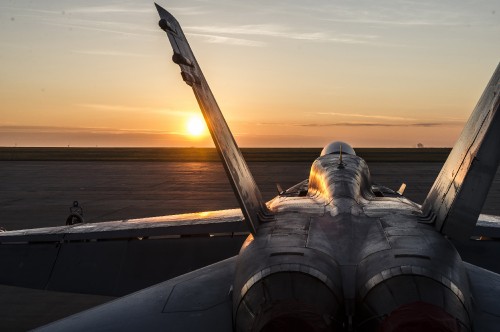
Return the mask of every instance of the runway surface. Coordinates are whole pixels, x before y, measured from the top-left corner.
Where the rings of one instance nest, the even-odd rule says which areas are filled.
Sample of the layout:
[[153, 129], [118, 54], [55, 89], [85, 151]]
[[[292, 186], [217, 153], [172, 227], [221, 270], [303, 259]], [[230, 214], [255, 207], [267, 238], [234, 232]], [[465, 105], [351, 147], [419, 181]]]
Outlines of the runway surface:
[[[73, 201], [78, 200], [83, 208], [85, 221], [92, 222], [232, 208], [238, 207], [220, 162], [80, 162], [2, 161], [0, 165], [0, 226], [9, 230], [63, 225]], [[113, 299], [110, 297], [61, 293], [4, 286], [0, 286], [0, 331], [24, 331]], [[441, 167], [442, 163], [369, 163], [373, 181], [397, 190], [403, 181], [408, 185], [404, 195], [418, 203], [422, 203]], [[311, 162], [253, 162], [249, 165], [266, 200], [276, 196], [276, 182], [285, 189], [307, 178]], [[496, 177], [482, 213], [500, 214], [500, 171]]]

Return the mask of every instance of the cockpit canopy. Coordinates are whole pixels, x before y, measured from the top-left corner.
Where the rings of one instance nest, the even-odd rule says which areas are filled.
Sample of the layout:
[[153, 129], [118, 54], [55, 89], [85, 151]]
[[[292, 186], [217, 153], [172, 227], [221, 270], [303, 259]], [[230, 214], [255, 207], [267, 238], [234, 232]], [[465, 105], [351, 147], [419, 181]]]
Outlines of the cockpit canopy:
[[344, 142], [340, 141], [334, 141], [325, 146], [322, 151], [320, 155], [321, 156], [323, 156], [329, 154], [339, 154], [341, 151], [342, 153], [343, 154], [356, 155], [355, 150], [348, 144]]

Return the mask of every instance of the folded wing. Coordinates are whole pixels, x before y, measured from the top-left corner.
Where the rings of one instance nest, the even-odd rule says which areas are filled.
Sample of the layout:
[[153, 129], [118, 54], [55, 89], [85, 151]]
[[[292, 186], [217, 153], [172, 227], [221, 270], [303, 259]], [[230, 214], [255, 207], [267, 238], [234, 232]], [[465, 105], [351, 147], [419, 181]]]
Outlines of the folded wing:
[[423, 204], [422, 209], [424, 213], [423, 221], [433, 222], [437, 230], [453, 238], [466, 238], [471, 235], [500, 162], [500, 64], [492, 77], [454, 147], [434, 183]]
[[260, 223], [271, 217], [253, 177], [241, 153], [214, 97], [197, 61], [178, 22], [170, 13], [160, 6], [155, 4], [161, 19], [158, 24], [167, 34], [174, 53], [172, 57], [173, 61], [180, 66], [182, 78], [192, 88], [211, 134], [231, 185], [238, 200], [250, 232], [255, 233]]

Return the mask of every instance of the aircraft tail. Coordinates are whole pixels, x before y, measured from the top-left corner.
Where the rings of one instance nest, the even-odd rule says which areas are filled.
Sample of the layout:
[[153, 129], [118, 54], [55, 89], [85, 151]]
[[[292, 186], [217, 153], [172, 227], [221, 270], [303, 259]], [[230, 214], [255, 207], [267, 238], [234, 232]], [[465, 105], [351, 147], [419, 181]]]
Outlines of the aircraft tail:
[[479, 216], [500, 161], [500, 64], [499, 64], [463, 130], [434, 183], [422, 206], [423, 215], [422, 222], [434, 223], [437, 230], [453, 238], [465, 239], [471, 235]]
[[168, 11], [155, 3], [160, 17], [159, 25], [167, 34], [174, 52], [172, 61], [180, 66], [182, 78], [193, 90], [227, 174], [250, 230], [254, 235], [260, 222], [272, 217], [268, 210], [252, 175], [217, 104], [215, 99], [178, 22]]

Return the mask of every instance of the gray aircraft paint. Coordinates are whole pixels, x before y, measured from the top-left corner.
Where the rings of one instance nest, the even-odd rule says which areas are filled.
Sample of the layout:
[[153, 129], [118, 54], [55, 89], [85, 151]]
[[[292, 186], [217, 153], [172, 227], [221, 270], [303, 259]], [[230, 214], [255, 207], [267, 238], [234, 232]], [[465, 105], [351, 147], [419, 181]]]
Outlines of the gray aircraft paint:
[[[422, 214], [422, 208], [399, 194], [382, 186], [372, 184], [368, 167], [364, 160], [352, 154], [325, 154], [314, 161], [308, 179], [285, 191], [266, 204], [273, 218], [262, 217], [263, 207], [259, 192], [188, 46], [175, 19], [163, 9], [157, 5], [161, 18], [160, 25], [167, 33], [174, 49], [174, 60], [183, 70], [182, 77], [193, 89], [208, 123], [251, 232], [237, 256], [181, 276], [104, 305], [41, 328], [48, 331], [79, 330], [178, 330], [259, 331], [290, 320], [319, 330], [376, 331], [397, 308], [422, 302], [432, 305], [433, 310], [451, 317], [460, 330], [493, 331], [498, 327], [500, 276], [463, 262], [455, 248], [434, 226], [435, 219]], [[232, 212], [218, 216], [216, 211], [209, 223], [204, 224], [203, 218], [181, 219], [178, 225], [170, 227], [160, 219], [158, 227], [153, 227], [153, 219], [144, 227], [139, 219], [124, 226], [113, 222], [102, 226], [86, 225], [14, 233], [6, 232], [0, 235], [4, 255], [15, 252], [15, 246], [22, 250], [37, 244], [46, 245], [45, 238], [55, 245], [51, 250], [62, 251], [56, 244], [73, 243], [81, 245], [79, 241], [120, 239], [119, 235], [169, 234], [203, 230], [211, 235], [234, 236], [234, 225], [242, 225], [240, 214]], [[498, 125], [499, 117], [481, 114], [496, 114], [499, 99], [494, 96], [490, 106], [477, 108], [465, 128], [480, 127], [477, 135], [468, 135], [457, 146], [458, 155], [462, 155], [463, 145], [498, 154], [498, 150], [487, 149], [497, 143], [498, 135], [491, 134]], [[450, 167], [464, 173], [458, 178], [472, 181], [498, 167], [498, 158], [491, 158], [485, 167]], [[484, 191], [484, 183], [477, 186], [463, 185], [457, 190], [460, 204], [467, 204], [461, 200], [475, 190]], [[434, 203], [446, 190], [433, 188], [426, 201]], [[41, 267], [35, 264], [27, 272], [19, 265], [18, 276]], [[468, 211], [468, 205], [459, 205], [449, 211]], [[461, 165], [474, 154], [469, 154], [457, 162]], [[493, 76], [495, 83], [500, 75], [500, 66]], [[463, 237], [465, 228], [460, 225], [457, 234]], [[451, 169], [445, 165], [441, 174]], [[88, 246], [83, 243], [80, 253]], [[477, 202], [470, 209], [477, 210]], [[15, 254], [10, 263], [15, 265]]]

